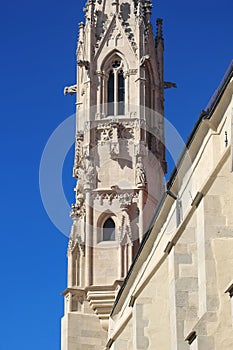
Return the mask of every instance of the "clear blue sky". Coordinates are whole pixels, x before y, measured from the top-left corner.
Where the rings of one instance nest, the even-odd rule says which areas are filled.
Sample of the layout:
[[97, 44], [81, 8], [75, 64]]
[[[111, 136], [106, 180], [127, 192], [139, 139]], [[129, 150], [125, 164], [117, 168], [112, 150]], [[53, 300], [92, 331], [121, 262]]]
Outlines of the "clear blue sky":
[[[85, 1], [60, 1], [50, 0], [32, 1], [28, 0], [1, 2], [0, 23], [0, 31], [1, 53], [0, 57], [1, 135], [1, 212], [1, 255], [0, 272], [1, 280], [0, 301], [1, 305], [0, 350], [20, 349], [25, 350], [58, 350], [60, 346], [60, 318], [63, 313], [63, 300], [60, 294], [66, 287], [66, 249], [68, 239], [53, 226], [44, 209], [40, 197], [38, 178], [41, 154], [49, 136], [60, 123], [74, 112], [74, 98], [69, 96], [63, 97], [63, 86], [75, 83], [75, 55], [77, 32], [77, 23], [83, 19], [82, 9]], [[166, 117], [177, 129], [184, 139], [186, 139], [200, 113], [217, 87], [233, 55], [232, 41], [233, 23], [232, 19], [233, 7], [232, 0], [212, 1], [207, 0], [185, 1], [157, 0], [153, 10], [153, 18], [161, 16], [164, 20], [165, 54], [165, 80], [176, 82], [179, 88], [166, 91]], [[64, 186], [69, 202], [73, 202], [72, 150], [65, 161], [63, 174]], [[56, 210], [56, 197], [53, 204]]]

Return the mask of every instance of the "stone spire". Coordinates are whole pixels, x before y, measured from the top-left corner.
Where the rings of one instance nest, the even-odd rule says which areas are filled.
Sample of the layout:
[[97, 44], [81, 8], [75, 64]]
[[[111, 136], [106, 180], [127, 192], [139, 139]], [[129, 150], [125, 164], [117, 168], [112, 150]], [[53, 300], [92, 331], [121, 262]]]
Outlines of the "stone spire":
[[[163, 89], [163, 50], [161, 45], [162, 29], [158, 23], [157, 38], [155, 42], [150, 19], [152, 5], [150, 0], [88, 0], [85, 7], [85, 23], [79, 23], [79, 36], [77, 50], [77, 84], [68, 88], [65, 92], [76, 93], [77, 119], [77, 128], [74, 167], [74, 175], [77, 179], [75, 202], [72, 206], [71, 216], [73, 221], [68, 252], [68, 289], [64, 292], [66, 308], [63, 324], [63, 333], [64, 345], [62, 350], [71, 350], [74, 341], [83, 348], [88, 345], [87, 341], [75, 333], [75, 329], [85, 330], [102, 341], [107, 337], [108, 319], [117, 291], [128, 271], [150, 222], [157, 204], [164, 190], [163, 179], [166, 166], [164, 146]], [[95, 349], [103, 348], [99, 343]]]

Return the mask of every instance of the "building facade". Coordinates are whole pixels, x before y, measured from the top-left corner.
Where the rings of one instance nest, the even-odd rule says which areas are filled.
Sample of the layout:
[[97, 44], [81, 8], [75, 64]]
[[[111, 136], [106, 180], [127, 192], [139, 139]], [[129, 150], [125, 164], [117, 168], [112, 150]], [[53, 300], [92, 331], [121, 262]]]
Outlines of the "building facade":
[[106, 343], [109, 317], [117, 293], [126, 276], [164, 190], [164, 174], [166, 170], [164, 138], [164, 105], [163, 53], [162, 21], [157, 19], [157, 33], [155, 39], [150, 20], [152, 3], [148, 0], [140, 1], [90, 1], [85, 4], [85, 23], [79, 23], [79, 36], [77, 50], [77, 83], [65, 88], [65, 93], [76, 93], [77, 117], [77, 126], [75, 156], [73, 175], [77, 178], [76, 201], [72, 207], [71, 215], [73, 223], [68, 250], [68, 287], [64, 293], [65, 301], [65, 313], [62, 323], [62, 350], [83, 349], [100, 349]]
[[151, 229], [146, 234], [123, 285], [117, 296], [110, 318], [109, 334], [106, 349], [149, 349], [178, 350], [229, 350], [233, 348], [233, 225], [232, 217], [233, 201], [233, 148], [233, 63], [230, 67], [221, 85], [208, 107], [200, 116], [191, 134], [179, 161], [167, 184], [167, 189], [157, 208]]
[[148, 0], [114, 0], [98, 1], [88, 0], [85, 9], [85, 23], [80, 23], [77, 53], [77, 83], [64, 89], [66, 93], [76, 93], [77, 117], [74, 175], [77, 179], [76, 199], [71, 212], [73, 222], [68, 249], [68, 287], [64, 292], [65, 310], [62, 322], [62, 350], [105, 350], [109, 349], [140, 350], [153, 349], [174, 350], [229, 350], [233, 348], [233, 318], [231, 300], [233, 293], [233, 172], [232, 126], [233, 110], [233, 72], [232, 64], [216, 94], [200, 117], [190, 136], [182, 155], [165, 188], [164, 177], [166, 170], [164, 139], [164, 88], [174, 85], [163, 81], [163, 48], [162, 21], [158, 19], [155, 40], [150, 19], [152, 3]]

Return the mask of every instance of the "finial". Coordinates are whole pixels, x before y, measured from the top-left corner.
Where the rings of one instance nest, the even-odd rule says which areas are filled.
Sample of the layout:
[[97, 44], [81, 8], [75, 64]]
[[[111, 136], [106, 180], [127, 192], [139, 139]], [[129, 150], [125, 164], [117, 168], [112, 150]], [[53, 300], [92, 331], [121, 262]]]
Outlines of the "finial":
[[113, 11], [114, 13], [118, 13], [119, 1], [120, 0], [114, 0], [112, 1]]
[[151, 15], [151, 10], [153, 6], [151, 2], [151, 0], [146, 0], [145, 3], [145, 9], [147, 14]]
[[85, 24], [82, 22], [81, 22], [78, 24], [79, 28], [79, 42], [82, 43], [84, 42], [84, 30]]
[[141, 0], [139, 0], [137, 6], [136, 16], [139, 18], [142, 18], [143, 16], [143, 9]]
[[156, 22], [157, 24], [157, 29], [156, 38], [157, 40], [162, 39], [163, 39], [163, 33], [162, 29], [163, 19], [159, 18], [158, 18]]

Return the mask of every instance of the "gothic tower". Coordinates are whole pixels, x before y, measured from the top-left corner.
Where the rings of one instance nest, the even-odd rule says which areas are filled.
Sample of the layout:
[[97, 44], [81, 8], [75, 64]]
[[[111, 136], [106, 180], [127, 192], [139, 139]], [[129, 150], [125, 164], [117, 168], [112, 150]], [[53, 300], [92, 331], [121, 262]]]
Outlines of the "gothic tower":
[[163, 191], [163, 181], [166, 165], [165, 160], [163, 106], [164, 97], [162, 20], [157, 19], [157, 32], [155, 40], [150, 19], [152, 5], [150, 0], [88, 0], [85, 9], [85, 23], [79, 23], [79, 37], [77, 49], [77, 84], [64, 89], [68, 94], [76, 93], [77, 119], [77, 129], [74, 168], [73, 172], [77, 180], [75, 203], [72, 207], [71, 215], [73, 222], [68, 249], [68, 287], [64, 293], [65, 301], [65, 314], [62, 321], [62, 350], [93, 349], [104, 349], [108, 326], [108, 318], [117, 293], [124, 279], [151, 220], [157, 203]]

